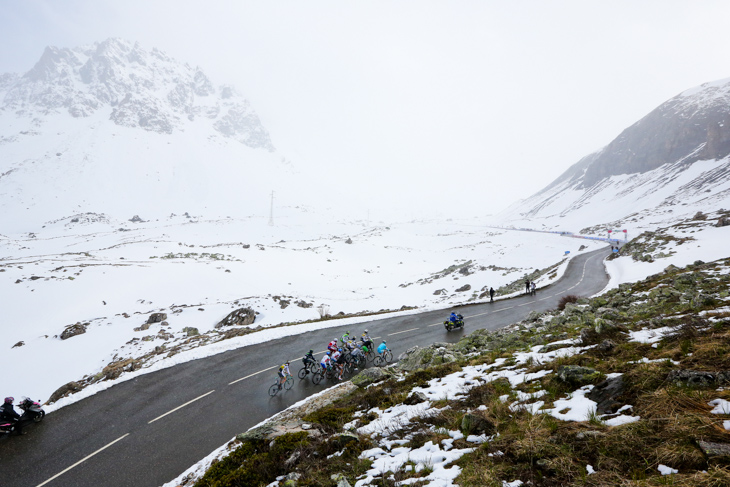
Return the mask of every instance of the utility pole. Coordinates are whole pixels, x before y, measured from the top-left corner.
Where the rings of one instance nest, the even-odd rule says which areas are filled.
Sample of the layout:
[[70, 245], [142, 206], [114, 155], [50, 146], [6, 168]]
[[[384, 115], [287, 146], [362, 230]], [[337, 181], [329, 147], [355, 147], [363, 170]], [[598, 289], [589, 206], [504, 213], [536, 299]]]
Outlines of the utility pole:
[[272, 191], [271, 194], [270, 214], [270, 216], [268, 224], [269, 226], [273, 226], [274, 224], [273, 217], [274, 191]]

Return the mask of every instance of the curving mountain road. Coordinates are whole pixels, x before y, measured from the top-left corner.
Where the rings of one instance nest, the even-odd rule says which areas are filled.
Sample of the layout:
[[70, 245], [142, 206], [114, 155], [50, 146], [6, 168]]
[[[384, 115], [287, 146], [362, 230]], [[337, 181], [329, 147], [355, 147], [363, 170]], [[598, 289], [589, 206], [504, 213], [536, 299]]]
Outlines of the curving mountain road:
[[[0, 487], [72, 486], [77, 487], [157, 487], [169, 481], [234, 436], [322, 388], [296, 378], [292, 389], [270, 399], [266, 391], [275, 379], [274, 369], [286, 359], [298, 359], [292, 362], [294, 374], [299, 368], [299, 358], [310, 348], [321, 352], [325, 344], [348, 329], [359, 334], [363, 326], [345, 326], [313, 331], [227, 352], [138, 377], [54, 412], [41, 424], [28, 426], [26, 436], [0, 438]], [[385, 338], [396, 355], [415, 345], [425, 346], [435, 342], [456, 342], [466, 333], [479, 328], [494, 330], [521, 320], [532, 310], [542, 311], [555, 308], [561, 295], [589, 296], [602, 290], [609, 280], [602, 262], [611, 251], [602, 249], [573, 257], [562, 279], [532, 295], [483, 304], [466, 306], [460, 309], [466, 320], [466, 331], [446, 332], [442, 325], [447, 313], [439, 311], [383, 319], [367, 323], [371, 336]]]

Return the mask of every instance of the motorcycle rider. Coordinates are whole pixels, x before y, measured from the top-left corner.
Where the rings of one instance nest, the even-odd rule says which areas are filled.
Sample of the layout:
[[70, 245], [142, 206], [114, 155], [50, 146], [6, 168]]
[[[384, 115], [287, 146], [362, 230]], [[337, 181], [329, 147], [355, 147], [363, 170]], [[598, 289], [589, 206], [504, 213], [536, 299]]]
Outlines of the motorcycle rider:
[[457, 314], [454, 312], [453, 311], [450, 315], [449, 320], [451, 323], [455, 324], [458, 320], [459, 319]]
[[2, 406], [0, 409], [0, 420], [14, 422], [15, 424], [15, 430], [21, 435], [26, 433], [22, 431], [22, 421], [20, 421], [21, 417], [14, 409], [13, 405], [14, 397], [6, 397]]

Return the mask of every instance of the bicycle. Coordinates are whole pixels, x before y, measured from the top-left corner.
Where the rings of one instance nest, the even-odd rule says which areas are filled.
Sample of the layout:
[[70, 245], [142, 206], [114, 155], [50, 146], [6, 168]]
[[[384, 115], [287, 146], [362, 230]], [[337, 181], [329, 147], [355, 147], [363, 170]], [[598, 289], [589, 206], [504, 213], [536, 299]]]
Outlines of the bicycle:
[[309, 361], [298, 371], [298, 378], [301, 380], [311, 373], [313, 374], [317, 372], [321, 366], [316, 362]]
[[374, 365], [377, 367], [383, 366], [389, 363], [393, 360], [393, 355], [390, 349], [386, 348], [382, 353], [375, 357], [374, 361]]
[[328, 365], [324, 370], [320, 364], [317, 370], [312, 377], [312, 382], [316, 385], [320, 383], [322, 379], [326, 377], [329, 380], [331, 380], [334, 373], [331, 365]]
[[282, 385], [278, 377], [273, 385], [269, 389], [269, 395], [273, 397], [277, 395], [279, 391], [283, 389], [288, 390], [292, 388], [294, 380], [292, 375], [287, 375], [286, 381]]
[[377, 356], [374, 350], [372, 349], [368, 349], [368, 352], [366, 353], [363, 352], [365, 359], [369, 362], [373, 362]]
[[354, 367], [352, 368], [361, 369], [365, 369], [367, 366], [367, 361], [366, 357], [362, 354], [358, 354], [355, 358], [354, 356], [350, 362], [350, 364]]

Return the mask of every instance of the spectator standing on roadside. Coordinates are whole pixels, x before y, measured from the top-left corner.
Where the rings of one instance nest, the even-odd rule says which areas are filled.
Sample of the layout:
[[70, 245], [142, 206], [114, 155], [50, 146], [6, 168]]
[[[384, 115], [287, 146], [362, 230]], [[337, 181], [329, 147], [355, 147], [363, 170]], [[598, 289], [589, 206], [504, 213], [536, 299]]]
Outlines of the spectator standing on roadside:
[[493, 288], [491, 287], [490, 286], [489, 292], [490, 298], [490, 302], [493, 302], [494, 300], [494, 296], [495, 292]]
[[534, 281], [532, 282], [531, 283], [531, 294], [534, 295], [536, 294], [536, 285]]
[[530, 288], [530, 281], [526, 279], [525, 284], [526, 289], [525, 294], [530, 294], [531, 289]]

